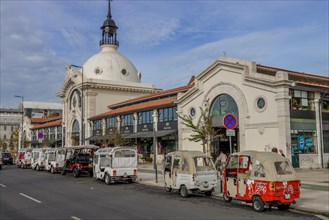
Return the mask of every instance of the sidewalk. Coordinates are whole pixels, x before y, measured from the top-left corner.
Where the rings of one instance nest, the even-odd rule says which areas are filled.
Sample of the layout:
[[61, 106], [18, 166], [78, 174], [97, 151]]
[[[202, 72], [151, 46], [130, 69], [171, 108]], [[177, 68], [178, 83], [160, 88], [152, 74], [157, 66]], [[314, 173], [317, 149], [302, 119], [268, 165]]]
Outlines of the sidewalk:
[[[291, 204], [291, 209], [318, 214], [329, 216], [329, 169], [297, 169], [296, 171], [298, 175], [301, 180], [301, 194], [300, 198], [296, 200], [296, 204]], [[139, 166], [138, 183], [152, 186], [157, 187], [163, 188], [164, 182], [161, 167], [158, 166], [158, 183], [156, 183], [155, 178], [155, 173], [152, 164], [140, 164]], [[222, 199], [222, 194], [220, 191], [220, 187], [218, 186], [212, 196]]]

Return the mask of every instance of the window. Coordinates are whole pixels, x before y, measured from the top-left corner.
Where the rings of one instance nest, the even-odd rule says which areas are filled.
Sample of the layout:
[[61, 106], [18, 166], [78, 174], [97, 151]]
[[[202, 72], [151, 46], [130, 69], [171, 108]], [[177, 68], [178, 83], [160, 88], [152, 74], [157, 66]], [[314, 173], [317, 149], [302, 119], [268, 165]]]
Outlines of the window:
[[110, 117], [112, 118], [107, 118], [107, 127], [110, 128], [115, 128], [117, 126], [117, 122], [115, 117]]
[[7, 136], [5, 135], [3, 136], [6, 141], [7, 137]]
[[127, 114], [129, 115], [125, 115], [121, 116], [121, 126], [132, 126], [133, 124], [133, 115], [131, 114]]
[[4, 126], [4, 130], [7, 130], [7, 126], [5, 124]]
[[173, 165], [173, 170], [174, 168], [179, 169], [180, 163], [180, 158], [181, 157], [177, 156], [174, 158]]
[[195, 168], [196, 166], [196, 171], [207, 171], [214, 170], [214, 166], [213, 168], [210, 158], [202, 157], [194, 157], [193, 160], [194, 158]]
[[101, 124], [102, 120], [100, 118], [99, 120], [95, 120], [93, 123], [93, 130], [101, 130], [102, 128], [102, 122]]
[[228, 114], [233, 114], [237, 116], [238, 116], [238, 108], [236, 103], [234, 99], [229, 95], [225, 94], [220, 94], [222, 95], [217, 96], [213, 102], [211, 103], [210, 110], [210, 115], [215, 116], [213, 117], [222, 116]]
[[257, 160], [255, 164], [255, 169], [254, 176], [259, 177], [266, 177], [266, 175], [264, 167], [261, 162]]
[[314, 110], [314, 93], [312, 92], [297, 90], [290, 90], [291, 102], [291, 107], [292, 109], [301, 110]]
[[146, 111], [138, 113], [138, 123], [139, 125], [144, 124], [148, 124], [153, 123], [153, 110], [149, 111]]
[[290, 166], [287, 161], [283, 161], [279, 162], [274, 162], [274, 164], [276, 171], [278, 175], [287, 175], [292, 174], [292, 171]]
[[169, 171], [171, 169], [172, 157], [173, 156], [166, 156], [165, 159], [165, 167], [166, 171]]
[[171, 108], [167, 108], [159, 109], [159, 122], [176, 121], [177, 121], [177, 117], [176, 108], [174, 107], [169, 107]]

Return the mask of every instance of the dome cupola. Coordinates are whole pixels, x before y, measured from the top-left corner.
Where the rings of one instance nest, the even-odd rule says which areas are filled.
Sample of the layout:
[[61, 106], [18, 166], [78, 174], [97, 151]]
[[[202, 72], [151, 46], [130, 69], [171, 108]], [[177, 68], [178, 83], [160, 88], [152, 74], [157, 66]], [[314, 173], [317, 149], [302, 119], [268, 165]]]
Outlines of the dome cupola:
[[102, 34], [102, 38], [100, 42], [100, 45], [110, 44], [114, 45], [119, 46], [119, 42], [117, 40], [117, 36], [116, 31], [118, 28], [115, 23], [115, 22], [112, 18], [111, 12], [111, 8], [110, 1], [112, 0], [108, 0], [108, 11], [107, 18], [103, 23], [102, 28], [101, 26]]

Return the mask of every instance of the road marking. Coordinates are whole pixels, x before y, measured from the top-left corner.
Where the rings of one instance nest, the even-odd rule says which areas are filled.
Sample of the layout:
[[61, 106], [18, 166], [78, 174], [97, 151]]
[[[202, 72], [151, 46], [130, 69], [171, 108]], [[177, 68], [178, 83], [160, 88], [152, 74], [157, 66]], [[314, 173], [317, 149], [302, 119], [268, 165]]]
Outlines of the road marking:
[[22, 193], [18, 193], [21, 195], [34, 201], [38, 203], [42, 203], [42, 202], [29, 196]]
[[5, 188], [6, 186], [4, 184], [0, 184], [0, 186]]
[[328, 220], [329, 218], [326, 217], [321, 215], [314, 215], [317, 217], [323, 220]]
[[75, 216], [71, 216], [72, 219], [77, 220], [81, 220], [81, 219]]

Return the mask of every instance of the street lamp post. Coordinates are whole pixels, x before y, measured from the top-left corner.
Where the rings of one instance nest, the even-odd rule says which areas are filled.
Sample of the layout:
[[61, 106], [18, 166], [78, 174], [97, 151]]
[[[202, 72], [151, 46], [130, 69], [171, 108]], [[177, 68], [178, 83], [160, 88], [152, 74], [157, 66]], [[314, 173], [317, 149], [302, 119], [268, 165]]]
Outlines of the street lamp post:
[[81, 86], [81, 128], [82, 126], [81, 131], [81, 145], [84, 145], [85, 143], [85, 131], [84, 114], [84, 90], [83, 86], [84, 84], [84, 80], [83, 67], [81, 66], [75, 65], [71, 65], [71, 67], [80, 68], [81, 70], [82, 83]]
[[157, 162], [157, 144], [156, 129], [155, 127], [156, 123], [156, 119], [157, 115], [155, 112], [153, 115], [153, 151], [154, 159], [153, 163], [154, 161], [155, 177], [155, 182], [158, 183]]
[[24, 141], [23, 138], [23, 126], [24, 114], [24, 110], [23, 106], [24, 98], [23, 96], [15, 95], [16, 98], [21, 98], [21, 109], [22, 107], [21, 111], [22, 109], [21, 125], [21, 144], [19, 149], [20, 149], [22, 148], [24, 144], [23, 141]]

